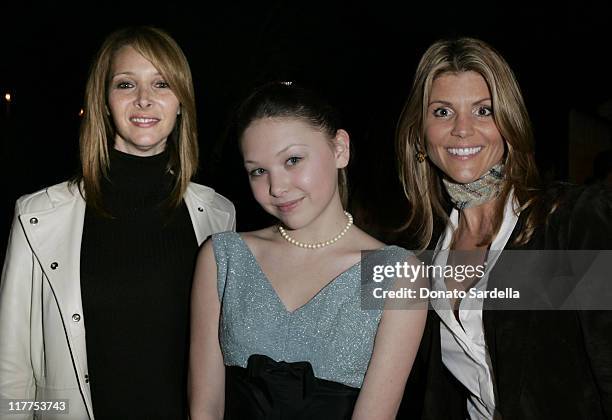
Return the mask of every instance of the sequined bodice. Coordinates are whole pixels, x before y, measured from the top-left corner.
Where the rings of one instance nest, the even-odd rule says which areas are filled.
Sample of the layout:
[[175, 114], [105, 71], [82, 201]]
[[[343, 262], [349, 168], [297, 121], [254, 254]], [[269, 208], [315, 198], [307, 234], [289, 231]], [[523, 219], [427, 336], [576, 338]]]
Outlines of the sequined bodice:
[[[287, 311], [253, 255], [238, 233], [231, 232], [212, 235], [213, 246], [218, 269], [218, 287], [221, 304], [220, 341], [225, 365], [246, 367], [248, 358], [252, 354], [265, 355], [277, 361], [293, 362], [304, 361], [310, 362], [316, 377], [341, 383], [354, 387], [361, 387], [371, 355], [375, 336], [382, 313], [381, 309], [361, 310], [360, 264], [356, 264], [339, 275], [304, 305], [292, 312]], [[401, 248], [393, 246], [387, 248], [396, 261], [399, 255], [405, 258], [408, 252]]]

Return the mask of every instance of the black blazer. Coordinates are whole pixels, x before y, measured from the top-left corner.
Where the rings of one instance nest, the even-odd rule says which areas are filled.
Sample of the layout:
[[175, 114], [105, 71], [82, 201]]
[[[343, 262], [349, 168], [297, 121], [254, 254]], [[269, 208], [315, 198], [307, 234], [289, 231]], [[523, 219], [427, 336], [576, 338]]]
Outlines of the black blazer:
[[[486, 300], [483, 315], [485, 338], [491, 359], [496, 388], [497, 408], [504, 419], [599, 419], [612, 418], [612, 311], [502, 310], [487, 310]], [[506, 249], [534, 250], [612, 250], [612, 191], [595, 186], [586, 188], [560, 184], [547, 190], [544, 196], [545, 209], [552, 210], [554, 202], [561, 203], [548, 218], [547, 223], [536, 231], [528, 244], [520, 247], [507, 246]], [[429, 313], [426, 329], [398, 418], [449, 419], [466, 419], [467, 391], [444, 366], [441, 359], [440, 340], [440, 319], [432, 309]], [[521, 268], [522, 278], [537, 283], [542, 289], [559, 290], [559, 267], [551, 263], [544, 267], [527, 262]], [[510, 266], [504, 264], [503, 253], [489, 277], [487, 289], [508, 287]], [[522, 231], [527, 215], [522, 212], [508, 244]]]

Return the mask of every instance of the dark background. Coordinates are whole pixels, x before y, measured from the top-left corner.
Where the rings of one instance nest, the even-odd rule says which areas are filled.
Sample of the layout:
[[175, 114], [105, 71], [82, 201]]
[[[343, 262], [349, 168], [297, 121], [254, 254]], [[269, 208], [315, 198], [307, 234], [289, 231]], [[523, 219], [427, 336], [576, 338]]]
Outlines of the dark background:
[[[64, 6], [27, 3], [2, 12], [0, 44], [1, 139], [0, 176], [4, 196], [0, 216], [0, 248], [4, 251], [15, 200], [22, 195], [66, 179], [76, 172], [78, 161], [78, 132], [84, 87], [90, 63], [106, 34], [125, 25], [150, 24], [166, 29], [182, 47], [191, 65], [196, 91], [201, 152], [201, 169], [198, 179], [231, 199], [237, 205], [239, 231], [261, 227], [268, 221], [251, 198], [244, 170], [225, 129], [235, 105], [252, 87], [269, 80], [293, 80], [321, 91], [340, 109], [352, 140], [353, 155], [349, 170], [352, 209], [358, 223], [382, 239], [391, 238], [390, 231], [401, 223], [407, 208], [397, 179], [393, 140], [396, 121], [407, 96], [417, 62], [429, 44], [442, 37], [464, 35], [482, 38], [501, 52], [518, 76], [535, 129], [538, 166], [546, 179], [585, 182], [591, 174], [592, 157], [599, 151], [609, 148], [612, 129], [612, 90], [610, 13], [600, 5], [585, 3], [530, 4], [481, 2], [432, 3], [420, 6], [375, 2], [363, 6], [348, 2], [297, 2], [275, 1], [195, 5], [122, 2]], [[6, 92], [13, 96], [10, 105], [3, 99]]]

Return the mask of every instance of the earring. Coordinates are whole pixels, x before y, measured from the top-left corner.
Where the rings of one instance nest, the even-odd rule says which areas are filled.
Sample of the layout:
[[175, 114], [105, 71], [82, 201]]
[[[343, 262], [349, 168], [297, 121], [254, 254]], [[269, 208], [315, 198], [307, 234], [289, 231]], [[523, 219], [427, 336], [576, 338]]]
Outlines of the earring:
[[427, 156], [424, 152], [420, 151], [417, 151], [417, 152], [415, 155], [416, 158], [419, 163], [420, 163], [424, 162]]

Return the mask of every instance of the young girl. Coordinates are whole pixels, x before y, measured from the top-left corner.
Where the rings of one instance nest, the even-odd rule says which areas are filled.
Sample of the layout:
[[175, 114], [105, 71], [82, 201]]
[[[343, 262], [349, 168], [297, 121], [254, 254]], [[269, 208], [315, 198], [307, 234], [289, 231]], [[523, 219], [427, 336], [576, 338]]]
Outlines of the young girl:
[[254, 197], [264, 210], [278, 219], [278, 224], [256, 231], [241, 234], [229, 232], [216, 235], [204, 245], [198, 258], [193, 288], [190, 370], [190, 403], [192, 419], [248, 418], [257, 419], [281, 418], [378, 419], [394, 418], [420, 341], [425, 319], [425, 310], [366, 310], [361, 308], [361, 250], [384, 250], [390, 265], [401, 260], [416, 263], [416, 258], [401, 248], [385, 245], [354, 226], [352, 216], [344, 210], [346, 187], [344, 170], [349, 160], [349, 134], [339, 126], [333, 109], [310, 92], [293, 85], [274, 83], [258, 89], [242, 105], [238, 112], [237, 127], [245, 167]]

